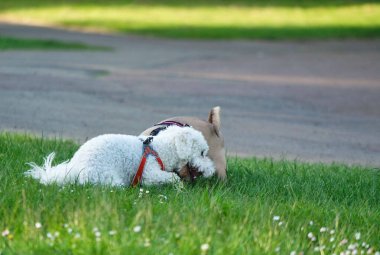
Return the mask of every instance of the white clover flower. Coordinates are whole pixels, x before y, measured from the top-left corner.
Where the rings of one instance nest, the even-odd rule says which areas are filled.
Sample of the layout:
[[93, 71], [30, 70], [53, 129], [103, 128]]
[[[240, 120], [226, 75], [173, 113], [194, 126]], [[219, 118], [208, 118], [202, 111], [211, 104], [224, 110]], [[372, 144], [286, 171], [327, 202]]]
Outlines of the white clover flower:
[[278, 252], [276, 253], [280, 252], [280, 247], [276, 247], [275, 250], [275, 252]]
[[309, 240], [310, 238], [312, 242], [316, 241], [316, 237], [314, 236], [312, 232], [309, 232], [307, 236], [308, 236]]
[[71, 229], [73, 228], [68, 228], [67, 231], [70, 235], [71, 234], [73, 230]]
[[148, 190], [147, 189], [145, 193], [148, 194], [151, 192]]
[[2, 231], [2, 236], [5, 237], [9, 235], [10, 233], [9, 229], [4, 229], [6, 230]]
[[201, 251], [205, 251], [204, 252], [208, 250], [209, 250], [209, 244], [207, 243], [203, 244], [201, 246]]
[[142, 227], [139, 225], [138, 225], [134, 227], [133, 230], [135, 233], [139, 233], [141, 231]]
[[138, 198], [142, 198], [144, 189], [142, 188], [140, 188]]
[[296, 255], [296, 251], [292, 251], [291, 250], [290, 255]]
[[347, 243], [349, 241], [347, 239], [343, 239], [339, 244], [341, 246]]
[[356, 232], [355, 234], [355, 238], [356, 240], [360, 240], [361, 236], [361, 233], [360, 232]]
[[279, 221], [280, 220], [280, 216], [274, 216], [273, 219], [273, 221]]
[[117, 234], [117, 231], [115, 230], [111, 230], [110, 232], [109, 230], [109, 235], [113, 236], [113, 235]]
[[315, 223], [312, 221], [310, 221], [309, 224], [311, 226]]
[[162, 203], [163, 203], [167, 201], [168, 199], [165, 195], [161, 194], [159, 196], [158, 194], [159, 202]]
[[333, 238], [332, 236], [329, 240], [330, 242], [334, 242], [335, 240], [334, 236]]
[[380, 251], [376, 251], [375, 254], [376, 255], [380, 255]]
[[93, 230], [93, 232], [99, 232], [99, 229], [96, 227], [94, 227]]
[[97, 238], [100, 238], [101, 236], [101, 232], [98, 231], [94, 233]]
[[40, 222], [36, 222], [35, 225], [36, 228], [39, 229], [43, 226], [42, 225]]
[[59, 232], [55, 231], [57, 232], [54, 232], [54, 237], [58, 237], [59, 236]]
[[320, 230], [321, 233], [326, 232], [328, 229], [325, 227], [321, 227]]
[[81, 237], [80, 233], [76, 233], [74, 237], [75, 239], [79, 239]]
[[151, 245], [150, 241], [147, 237], [144, 241], [144, 245], [142, 246], [146, 247], [150, 247]]
[[349, 250], [353, 250], [356, 249], [357, 245], [355, 244], [350, 244], [347, 249]]
[[66, 223], [62, 226], [64, 226], [64, 228], [68, 228], [69, 225]]
[[331, 236], [332, 235], [335, 234], [335, 230], [333, 229], [331, 230], [330, 231]]
[[282, 226], [284, 224], [281, 220], [278, 224], [280, 226]]
[[47, 234], [47, 238], [52, 239], [54, 239], [53, 233], [52, 235], [49, 231]]

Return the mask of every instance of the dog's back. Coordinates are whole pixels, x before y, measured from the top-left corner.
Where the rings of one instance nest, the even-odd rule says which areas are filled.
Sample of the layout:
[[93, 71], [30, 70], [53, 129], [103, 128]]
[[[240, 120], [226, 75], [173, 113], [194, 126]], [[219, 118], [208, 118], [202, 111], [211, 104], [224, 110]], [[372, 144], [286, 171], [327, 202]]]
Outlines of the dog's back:
[[72, 168], [73, 176], [77, 176], [80, 183], [86, 182], [119, 185], [124, 185], [128, 183], [134, 170], [138, 167], [139, 158], [141, 157], [142, 147], [142, 143], [138, 138], [134, 136], [115, 134], [105, 134], [94, 138], [83, 144], [75, 154], [68, 164], [69, 168]]
[[32, 168], [25, 174], [37, 179], [43, 184], [56, 183], [61, 184], [77, 182], [82, 184], [87, 182], [94, 183], [98, 183], [114, 185], [124, 185], [128, 184], [133, 175], [133, 171], [137, 168], [138, 160], [141, 156], [142, 147], [142, 143], [138, 138], [134, 136], [114, 134], [106, 134], [91, 139], [82, 145], [70, 160], [54, 166], [51, 165], [54, 158], [54, 153], [50, 154], [45, 160], [44, 166], [40, 167], [33, 163], [29, 164]]

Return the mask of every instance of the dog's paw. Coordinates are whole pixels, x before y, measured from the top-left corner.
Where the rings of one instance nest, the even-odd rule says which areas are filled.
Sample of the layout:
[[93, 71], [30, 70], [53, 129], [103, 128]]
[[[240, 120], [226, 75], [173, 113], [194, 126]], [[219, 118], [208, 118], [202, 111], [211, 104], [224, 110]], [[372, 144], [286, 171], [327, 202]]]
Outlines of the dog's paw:
[[171, 179], [172, 177], [172, 183], [176, 183], [181, 182], [181, 178], [175, 173], [172, 173]]

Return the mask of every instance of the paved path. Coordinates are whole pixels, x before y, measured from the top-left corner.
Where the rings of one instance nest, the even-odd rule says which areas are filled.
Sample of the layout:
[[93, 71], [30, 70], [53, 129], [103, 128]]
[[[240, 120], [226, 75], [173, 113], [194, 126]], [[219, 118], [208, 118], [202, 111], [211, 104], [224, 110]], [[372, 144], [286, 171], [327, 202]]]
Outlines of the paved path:
[[307, 42], [189, 41], [92, 34], [44, 28], [0, 24], [0, 34], [23, 37], [60, 39], [114, 47], [114, 51], [10, 51], [0, 52], [0, 130], [23, 130], [71, 138], [83, 141], [88, 137], [110, 132], [136, 134], [163, 118], [178, 115], [193, 115], [206, 118], [209, 108], [219, 104], [222, 108], [222, 123], [229, 155], [252, 155], [326, 162], [336, 161], [380, 166], [380, 40]]

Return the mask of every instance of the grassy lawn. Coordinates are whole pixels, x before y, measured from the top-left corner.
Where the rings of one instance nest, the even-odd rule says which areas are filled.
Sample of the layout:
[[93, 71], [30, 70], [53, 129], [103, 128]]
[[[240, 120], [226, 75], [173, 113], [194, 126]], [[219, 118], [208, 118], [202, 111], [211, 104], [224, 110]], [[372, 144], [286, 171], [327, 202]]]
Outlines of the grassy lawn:
[[103, 47], [91, 46], [80, 43], [70, 42], [65, 42], [53, 40], [28, 39], [15, 38], [11, 37], [4, 37], [0, 35], [0, 51], [9, 50], [27, 50], [34, 49], [55, 50], [59, 49], [70, 50], [104, 50], [107, 48]]
[[380, 249], [380, 169], [374, 169], [336, 165], [309, 164], [287, 161], [229, 158], [229, 180], [225, 183], [218, 183], [214, 180], [200, 181], [194, 185], [154, 187], [140, 189], [69, 185], [62, 187], [54, 185], [44, 186], [22, 175], [27, 168], [25, 162], [35, 161], [41, 163], [43, 157], [52, 151], [57, 151], [57, 163], [68, 159], [79, 146], [71, 141], [50, 140], [21, 135], [2, 133], [0, 137], [0, 220], [0, 254], [283, 254], [289, 254], [293, 251], [309, 254], [338, 254], [343, 251], [369, 251], [373, 254]]
[[344, 0], [256, 0], [218, 0], [204, 1], [198, 0], [190, 1], [150, 0], [140, 1], [116, 0], [104, 1], [74, 0], [55, 1], [47, 0], [1, 0], [0, 5], [0, 20], [21, 22], [113, 32], [130, 33], [177, 38], [230, 39], [314, 39], [337, 38], [369, 38], [380, 37], [380, 5], [378, 1]]

